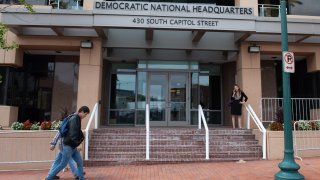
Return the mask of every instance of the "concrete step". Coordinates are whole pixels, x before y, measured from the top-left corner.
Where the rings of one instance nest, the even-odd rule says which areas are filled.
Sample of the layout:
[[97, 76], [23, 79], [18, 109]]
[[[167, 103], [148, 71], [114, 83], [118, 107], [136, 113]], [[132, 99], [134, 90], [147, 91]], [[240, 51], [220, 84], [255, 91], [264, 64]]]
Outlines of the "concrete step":
[[[89, 149], [89, 159], [91, 160], [85, 163], [92, 165], [111, 164], [161, 163], [168, 162], [172, 163], [179, 162], [190, 162], [205, 161], [205, 133], [204, 129], [190, 128], [154, 128], [151, 130], [150, 143], [150, 161], [145, 160], [146, 153], [145, 145], [146, 143], [145, 128], [102, 128], [93, 131], [91, 135]], [[237, 129], [210, 129], [210, 135], [209, 139], [210, 143], [210, 161], [213, 160], [218, 161], [223, 160], [256, 159], [261, 159], [262, 155], [262, 151], [251, 130]]]

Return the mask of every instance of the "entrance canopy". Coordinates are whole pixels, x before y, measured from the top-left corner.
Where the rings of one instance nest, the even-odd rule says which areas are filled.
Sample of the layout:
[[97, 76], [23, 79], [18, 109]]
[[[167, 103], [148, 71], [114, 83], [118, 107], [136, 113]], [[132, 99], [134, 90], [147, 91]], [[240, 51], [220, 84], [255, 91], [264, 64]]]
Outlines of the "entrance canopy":
[[[257, 42], [281, 42], [280, 18], [262, 17], [257, 17], [252, 14], [252, 8], [208, 5], [204, 4], [142, 3], [134, 9], [129, 9], [134, 2], [127, 2], [128, 5], [115, 1], [99, 1], [94, 4], [93, 10], [83, 10], [79, 11], [73, 10], [36, 9], [36, 13], [30, 13], [21, 9], [7, 8], [6, 11], [1, 13], [1, 22], [9, 26], [12, 32], [20, 36], [76, 37], [82, 37], [87, 38], [96, 37], [105, 39], [102, 46], [107, 49], [107, 57], [119, 57], [131, 60], [135, 60], [138, 53], [140, 58], [143, 51], [143, 57], [162, 59], [182, 59], [191, 60], [196, 58], [200, 61], [207, 62], [212, 61], [212, 56], [216, 62], [225, 62], [235, 60], [238, 50], [238, 43], [244, 41]], [[288, 16], [289, 43], [320, 43], [320, 19], [314, 19], [296, 18]], [[175, 5], [172, 10], [166, 5]], [[213, 9], [210, 14], [210, 7]]]

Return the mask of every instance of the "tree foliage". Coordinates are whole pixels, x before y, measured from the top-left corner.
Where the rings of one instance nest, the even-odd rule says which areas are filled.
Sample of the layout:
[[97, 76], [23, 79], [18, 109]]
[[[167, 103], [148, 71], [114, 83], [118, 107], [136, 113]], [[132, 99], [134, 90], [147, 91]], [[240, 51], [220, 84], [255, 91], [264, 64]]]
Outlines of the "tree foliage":
[[304, 4], [299, 0], [289, 0], [287, 1], [290, 6], [295, 7], [296, 4], [300, 5]]
[[[7, 43], [6, 38], [6, 33], [8, 32], [8, 28], [5, 24], [1, 23], [0, 24], [0, 49], [8, 50], [15, 49], [19, 47], [17, 43], [13, 42], [11, 43]], [[19, 3], [24, 6], [25, 9], [31, 13], [33, 13], [35, 12], [32, 5], [27, 3], [26, 0], [19, 0]], [[5, 9], [11, 6], [11, 4], [0, 9], [0, 13], [3, 12], [5, 12]]]

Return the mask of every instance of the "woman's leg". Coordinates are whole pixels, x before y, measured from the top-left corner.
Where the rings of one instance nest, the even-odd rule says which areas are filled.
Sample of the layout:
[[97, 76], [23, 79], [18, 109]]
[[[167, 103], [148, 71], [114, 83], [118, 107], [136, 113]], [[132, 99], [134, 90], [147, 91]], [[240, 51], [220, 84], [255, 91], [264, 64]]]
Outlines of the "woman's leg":
[[239, 128], [242, 128], [242, 118], [240, 114], [238, 117], [237, 115], [238, 120], [238, 124]]
[[232, 123], [234, 129], [235, 127], [235, 115], [232, 115]]

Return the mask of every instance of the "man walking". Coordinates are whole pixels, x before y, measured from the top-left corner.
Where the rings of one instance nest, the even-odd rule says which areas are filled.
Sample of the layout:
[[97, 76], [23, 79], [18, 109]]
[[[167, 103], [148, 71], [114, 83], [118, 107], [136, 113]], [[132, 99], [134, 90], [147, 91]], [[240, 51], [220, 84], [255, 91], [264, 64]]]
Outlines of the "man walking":
[[60, 163], [53, 169], [48, 174], [46, 178], [46, 180], [53, 180], [53, 179], [68, 163], [71, 158], [77, 163], [78, 171], [78, 176], [80, 180], [84, 180], [83, 173], [83, 162], [80, 153], [77, 149], [77, 145], [78, 147], [82, 142], [84, 138], [81, 128], [81, 120], [87, 116], [90, 112], [89, 108], [86, 106], [82, 106], [74, 116], [70, 117], [68, 124], [68, 132], [66, 136], [62, 138], [63, 146], [61, 153], [62, 157]]

